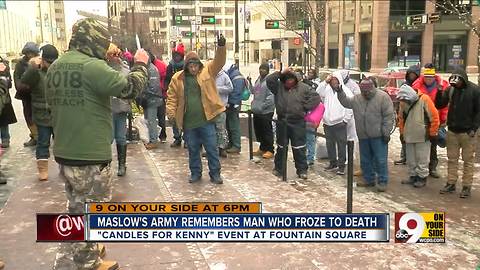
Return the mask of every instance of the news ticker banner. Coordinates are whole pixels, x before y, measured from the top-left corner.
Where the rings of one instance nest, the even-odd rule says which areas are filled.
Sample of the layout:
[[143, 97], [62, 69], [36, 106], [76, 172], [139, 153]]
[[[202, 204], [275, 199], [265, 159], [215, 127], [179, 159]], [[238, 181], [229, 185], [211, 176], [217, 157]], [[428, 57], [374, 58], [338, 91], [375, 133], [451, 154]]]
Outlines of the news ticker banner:
[[151, 214], [191, 214], [195, 213], [210, 214], [227, 214], [234, 213], [238, 214], [261, 213], [262, 211], [262, 204], [259, 202], [183, 202], [177, 202], [173, 203], [169, 202], [153, 202], [149, 203], [145, 202], [126, 202], [116, 203], [111, 202], [107, 203], [85, 203], [85, 213], [92, 213], [115, 214], [121, 213], [142, 214], [150, 213]]
[[86, 240], [90, 241], [113, 242], [206, 242], [212, 241], [219, 242], [389, 242], [389, 214], [282, 214], [264, 213], [262, 214], [178, 214], [174, 215], [168, 214], [87, 214]]
[[[37, 214], [37, 241], [90, 241], [113, 242], [287, 242], [388, 242], [390, 238], [390, 223], [389, 214], [290, 214], [261, 213], [261, 203], [228, 203], [224, 202], [180, 203], [131, 203], [88, 203], [85, 207], [86, 213], [81, 215], [63, 214]], [[395, 243], [404, 243], [427, 242], [434, 243], [445, 242], [445, 213], [435, 213], [395, 213]]]

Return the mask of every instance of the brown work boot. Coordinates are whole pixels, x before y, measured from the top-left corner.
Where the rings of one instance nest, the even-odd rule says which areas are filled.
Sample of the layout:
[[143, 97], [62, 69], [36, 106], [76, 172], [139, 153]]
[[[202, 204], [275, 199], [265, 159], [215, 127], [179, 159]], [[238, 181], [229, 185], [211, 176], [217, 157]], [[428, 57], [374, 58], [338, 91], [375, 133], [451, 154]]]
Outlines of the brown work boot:
[[264, 153], [265, 152], [259, 149], [257, 151], [253, 152], [253, 155], [256, 156], [262, 156]]
[[42, 160], [37, 160], [38, 176], [39, 180], [42, 181], [47, 181], [48, 179], [48, 160], [44, 159], [40, 159]]
[[156, 142], [152, 143], [149, 143], [145, 144], [145, 148], [148, 150], [150, 150], [158, 148], [160, 144], [158, 143], [160, 142]]
[[0, 270], [4, 269], [5, 265], [5, 263], [4, 262], [0, 260]]
[[102, 258], [103, 259], [106, 255], [106, 250], [105, 245], [101, 244], [98, 244], [99, 254], [100, 258]]
[[358, 170], [356, 170], [353, 175], [356, 176], [362, 176], [363, 174], [362, 170], [360, 169]]
[[98, 267], [96, 270], [114, 270], [119, 269], [119, 265], [118, 264], [116, 261], [103, 261]]
[[266, 152], [261, 156], [265, 159], [270, 159], [274, 157], [274, 154], [272, 152], [268, 151]]

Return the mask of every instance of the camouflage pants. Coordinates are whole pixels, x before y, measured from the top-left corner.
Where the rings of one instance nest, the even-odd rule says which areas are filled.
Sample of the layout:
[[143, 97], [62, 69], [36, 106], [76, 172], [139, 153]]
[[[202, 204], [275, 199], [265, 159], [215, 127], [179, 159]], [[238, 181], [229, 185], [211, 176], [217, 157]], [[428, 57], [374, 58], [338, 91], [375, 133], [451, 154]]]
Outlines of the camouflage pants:
[[226, 116], [225, 112], [223, 112], [215, 118], [215, 125], [217, 140], [217, 145], [219, 148], [226, 149], [228, 145], [228, 135], [226, 127]]
[[[85, 202], [102, 202], [111, 200], [112, 182], [112, 173], [110, 164], [105, 165], [92, 165], [79, 167], [75, 167], [60, 165], [60, 174], [65, 182], [65, 188], [68, 201], [68, 213], [84, 213], [85, 206], [84, 205]], [[57, 255], [54, 270], [77, 270], [96, 269], [102, 261], [99, 256], [100, 252], [97, 243], [85, 242], [80, 242], [76, 243], [61, 243], [60, 250]]]

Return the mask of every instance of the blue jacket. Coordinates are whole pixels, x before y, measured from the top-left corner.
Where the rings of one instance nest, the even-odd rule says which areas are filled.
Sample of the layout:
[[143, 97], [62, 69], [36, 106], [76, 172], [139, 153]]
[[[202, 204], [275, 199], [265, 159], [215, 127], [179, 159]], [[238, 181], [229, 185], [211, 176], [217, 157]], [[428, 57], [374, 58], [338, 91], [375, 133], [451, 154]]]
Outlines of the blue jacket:
[[229, 94], [228, 99], [228, 103], [231, 104], [236, 105], [240, 105], [242, 101], [242, 93], [245, 87], [245, 79], [238, 69], [238, 68], [232, 65], [228, 71], [227, 72], [228, 75], [233, 85], [233, 91]]

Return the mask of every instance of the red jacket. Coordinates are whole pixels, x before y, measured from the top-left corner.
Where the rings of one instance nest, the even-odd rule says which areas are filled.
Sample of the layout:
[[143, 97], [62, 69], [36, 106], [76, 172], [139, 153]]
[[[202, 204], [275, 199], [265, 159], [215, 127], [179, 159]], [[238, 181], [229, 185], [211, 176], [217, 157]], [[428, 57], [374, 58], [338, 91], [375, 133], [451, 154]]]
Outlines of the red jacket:
[[154, 65], [157, 69], [159, 73], [160, 77], [160, 86], [162, 90], [164, 98], [165, 97], [167, 96], [166, 91], [165, 81], [166, 75], [167, 65], [162, 61], [158, 59], [155, 59], [153, 63]]
[[[437, 81], [437, 86], [430, 92], [429, 93], [424, 83], [424, 76], [422, 75], [413, 83], [412, 88], [413, 88], [419, 91], [419, 93], [423, 93], [429, 96], [431, 100], [435, 103], [435, 99], [438, 91], [438, 87], [441, 86], [442, 91], [446, 89], [449, 85], [448, 81], [441, 79], [441, 77], [437, 75], [435, 75], [436, 83]], [[446, 107], [443, 109], [438, 110], [440, 118], [440, 124], [445, 124], [447, 119], [448, 109], [448, 107]]]

